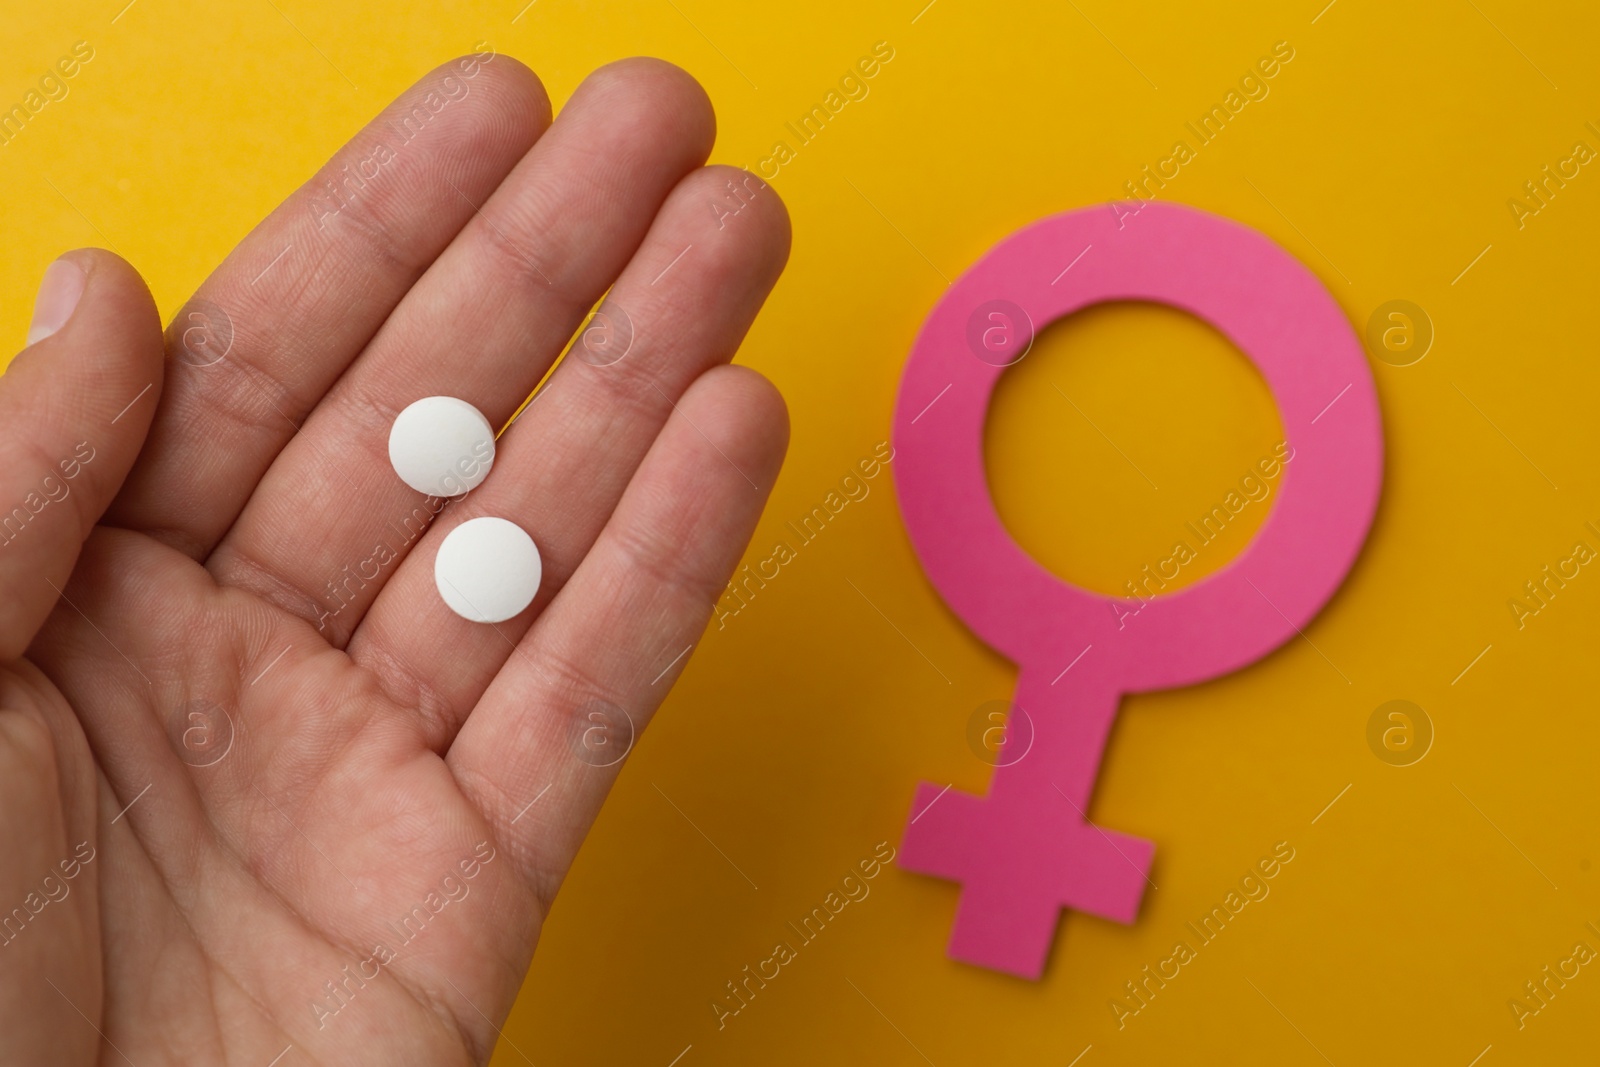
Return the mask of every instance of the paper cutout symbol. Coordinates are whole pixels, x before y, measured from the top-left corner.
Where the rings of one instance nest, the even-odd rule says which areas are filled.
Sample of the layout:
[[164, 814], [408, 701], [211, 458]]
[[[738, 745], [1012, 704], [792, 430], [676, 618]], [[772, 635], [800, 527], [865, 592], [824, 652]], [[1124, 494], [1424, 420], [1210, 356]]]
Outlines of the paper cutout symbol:
[[[1029, 978], [1040, 976], [1063, 907], [1129, 923], [1137, 916], [1154, 844], [1088, 823], [1094, 779], [1122, 695], [1191, 685], [1239, 669], [1264, 656], [1303, 628], [1340, 585], [1366, 537], [1379, 497], [1382, 461], [1381, 423], [1372, 379], [1359, 342], [1336, 302], [1310, 271], [1258, 231], [1194, 209], [1150, 201], [1133, 219], [1098, 207], [1054, 216], [1019, 230], [992, 249], [953, 285], [929, 314], [905, 367], [894, 418], [895, 476], [906, 527], [926, 572], [948, 605], [983, 641], [1020, 666], [1014, 705], [1027, 708], [1032, 748], [1024, 760], [998, 760], [986, 797], [923, 783], [916, 793], [899, 860], [905, 868], [960, 882], [962, 890], [948, 950], [953, 958]], [[1066, 584], [1029, 557], [1005, 531], [987, 489], [981, 442], [991, 393], [1003, 370], [1047, 323], [1092, 304], [1120, 300], [1154, 301], [1186, 310], [1215, 326], [1252, 360], [1271, 389], [1292, 455], [1274, 508], [1248, 548], [1225, 568], [1180, 591], [1156, 598], [1118, 629], [1128, 602]], [[973, 314], [980, 316], [981, 355], [970, 343]]]

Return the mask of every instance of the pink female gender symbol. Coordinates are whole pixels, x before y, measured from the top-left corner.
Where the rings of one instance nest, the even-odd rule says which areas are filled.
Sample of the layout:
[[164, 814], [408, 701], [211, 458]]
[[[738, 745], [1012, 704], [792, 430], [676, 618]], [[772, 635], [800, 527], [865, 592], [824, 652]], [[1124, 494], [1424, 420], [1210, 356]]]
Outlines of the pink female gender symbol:
[[[1338, 305], [1310, 271], [1263, 235], [1234, 222], [1181, 206], [1147, 202], [1134, 219], [1098, 207], [1055, 216], [1021, 229], [991, 250], [946, 292], [921, 329], [901, 381], [894, 424], [896, 482], [906, 525], [926, 572], [948, 605], [986, 642], [1021, 668], [1011, 715], [1023, 708], [1033, 732], [1026, 756], [1010, 761], [1003, 745], [987, 797], [920, 784], [898, 861], [905, 867], [963, 884], [948, 953], [958, 959], [1033, 979], [1041, 974], [1062, 907], [1129, 922], [1135, 917], [1153, 855], [1153, 843], [1091, 825], [1086, 816], [1104, 747], [1122, 695], [1192, 685], [1251, 664], [1300, 631], [1340, 585], [1369, 531], [1381, 484], [1381, 424], [1372, 380], [1362, 349]], [[1028, 556], [1005, 531], [987, 489], [981, 440], [991, 393], [1005, 366], [1030, 344], [1034, 329], [1091, 304], [1123, 300], [1155, 301], [1185, 310], [1216, 326], [1253, 360], [1272, 391], [1291, 452], [1274, 507], [1255, 539], [1228, 567], [1180, 591], [1155, 598], [1129, 618], [1130, 600], [1091, 593], [1060, 580]]]

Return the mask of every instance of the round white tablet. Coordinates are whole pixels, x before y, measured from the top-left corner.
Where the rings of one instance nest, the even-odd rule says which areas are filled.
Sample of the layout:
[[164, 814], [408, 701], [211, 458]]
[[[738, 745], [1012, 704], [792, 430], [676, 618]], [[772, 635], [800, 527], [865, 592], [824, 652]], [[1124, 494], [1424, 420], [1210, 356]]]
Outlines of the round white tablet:
[[493, 428], [481, 412], [468, 402], [454, 397], [432, 396], [411, 403], [394, 420], [389, 439], [389, 455], [396, 473], [409, 487], [431, 496], [446, 497], [457, 496], [479, 485], [485, 479], [494, 460], [495, 444]]
[[536, 595], [543, 574], [540, 554], [532, 538], [516, 524], [498, 517], [480, 517], [467, 521], [450, 532], [440, 545], [435, 562], [435, 581], [441, 597], [454, 612], [470, 621], [494, 623], [510, 619], [527, 608]]

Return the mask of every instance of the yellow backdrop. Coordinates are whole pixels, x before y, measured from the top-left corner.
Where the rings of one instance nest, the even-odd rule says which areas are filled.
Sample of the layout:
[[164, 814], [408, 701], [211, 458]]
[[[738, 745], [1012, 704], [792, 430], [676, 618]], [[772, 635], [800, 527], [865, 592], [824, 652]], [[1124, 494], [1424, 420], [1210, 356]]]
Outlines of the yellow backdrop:
[[[956, 888], [887, 864], [919, 779], [983, 792], [990, 770], [967, 745], [973, 711], [1010, 693], [1016, 671], [977, 641], [932, 593], [902, 532], [889, 466], [750, 600], [712, 625], [664, 713], [637, 747], [559, 899], [495, 1063], [1017, 1063], [1102, 1065], [1180, 1062], [1543, 1064], [1593, 1059], [1600, 980], [1584, 963], [1600, 945], [1595, 706], [1600, 579], [1572, 560], [1576, 543], [1600, 550], [1594, 318], [1600, 193], [1594, 6], [1482, 0], [1402, 6], [1349, 0], [1237, 4], [820, 0], [790, 6], [710, 0], [513, 0], [427, 5], [99, 0], [7, 6], [0, 104], [18, 102], [81, 40], [93, 57], [0, 153], [0, 327], [19, 346], [42, 267], [68, 246], [106, 244], [141, 268], [168, 316], [236, 241], [396, 92], [434, 64], [484, 42], [535, 67], [559, 104], [597, 63], [640, 52], [667, 57], [702, 79], [720, 114], [716, 160], [767, 169], [795, 218], [793, 262], [740, 356], [779, 383], [793, 411], [794, 447], [748, 559], [758, 560], [887, 437], [894, 388], [914, 332], [947, 283], [1001, 236], [1042, 215], [1129, 195], [1125, 183], [1178, 168], [1156, 195], [1236, 218], [1269, 234], [1318, 273], [1362, 335], [1380, 308], [1375, 374], [1389, 447], [1383, 501], [1365, 555], [1304, 639], [1226, 680], [1126, 702], [1095, 797], [1096, 821], [1156, 841], [1152, 889], [1131, 928], [1075, 914], [1064, 920], [1046, 977], [1032, 984], [946, 960]], [[1209, 328], [1164, 309], [1109, 306], [1049, 329], [999, 391], [988, 437], [993, 492], [1016, 537], [1060, 575], [1115, 592], [1280, 439], [1270, 398], [1247, 363]], [[1142, 1002], [1127, 991], [1273, 851], [1293, 855], [1217, 939]], [[776, 978], [740, 1002], [727, 989], [864, 862], [877, 876]], [[873, 51], [893, 57], [806, 142], [791, 129]], [[1184, 578], [1221, 566], [1271, 506], [1268, 496]], [[1208, 144], [1188, 129], [1217, 104], [1231, 120]], [[1276, 49], [1274, 77], [1245, 80]]]

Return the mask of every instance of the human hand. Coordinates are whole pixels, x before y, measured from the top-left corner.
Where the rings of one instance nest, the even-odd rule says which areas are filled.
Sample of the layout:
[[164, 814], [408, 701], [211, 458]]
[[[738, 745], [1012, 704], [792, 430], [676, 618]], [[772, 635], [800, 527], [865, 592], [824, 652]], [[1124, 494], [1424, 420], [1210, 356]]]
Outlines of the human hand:
[[[611, 64], [583, 82], [554, 124], [539, 80], [509, 57], [480, 54], [440, 67], [404, 94], [240, 244], [179, 314], [163, 344], [154, 304], [133, 269], [104, 251], [71, 252], [49, 270], [31, 343], [0, 380], [0, 1063], [431, 1064], [485, 1061], [522, 980], [550, 902], [618, 770], [614, 762], [679, 674], [756, 522], [787, 443], [787, 415], [773, 387], [729, 361], [787, 258], [788, 221], [776, 194], [744, 171], [702, 167], [715, 133], [709, 102], [685, 73], [650, 59]], [[604, 313], [502, 438], [489, 480], [441, 510], [397, 479], [386, 456], [388, 424], [410, 401], [436, 393], [466, 398], [500, 426], [534, 388], [607, 287]], [[431, 561], [447, 531], [480, 514], [508, 517], [532, 533], [544, 559], [544, 583], [532, 607], [505, 624], [473, 624], [451, 613], [435, 591]]]

